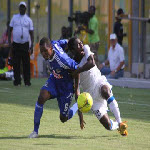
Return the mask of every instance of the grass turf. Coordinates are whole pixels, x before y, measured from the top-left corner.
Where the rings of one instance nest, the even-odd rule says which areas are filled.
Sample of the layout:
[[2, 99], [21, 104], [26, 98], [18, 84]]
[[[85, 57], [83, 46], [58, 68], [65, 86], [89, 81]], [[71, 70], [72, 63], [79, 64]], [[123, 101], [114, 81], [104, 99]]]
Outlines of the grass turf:
[[[123, 137], [116, 131], [109, 131], [105, 130], [103, 126], [99, 122], [94, 115], [90, 112], [84, 115], [84, 119], [86, 123], [84, 130], [80, 130], [79, 123], [78, 115], [77, 114], [70, 120], [64, 124], [60, 122], [59, 117], [59, 110], [57, 104], [57, 100], [48, 100], [44, 107], [44, 112], [41, 120], [41, 124], [39, 132], [39, 138], [35, 139], [31, 139], [27, 138], [33, 129], [33, 124], [34, 108], [41, 86], [45, 83], [46, 79], [32, 79], [32, 87], [26, 87], [23, 85], [20, 87], [14, 87], [11, 81], [0, 81], [0, 146], [0, 150], [29, 150], [27, 149], [36, 150], [74, 150], [78, 149], [87, 150], [141, 150], [150, 150], [150, 135], [149, 137], [150, 129], [150, 93], [148, 89], [135, 89], [114, 87], [113, 90], [114, 95], [118, 101], [121, 113], [122, 119], [128, 121], [128, 130], [129, 134], [127, 137]], [[109, 114], [112, 119], [114, 118], [110, 112]]]

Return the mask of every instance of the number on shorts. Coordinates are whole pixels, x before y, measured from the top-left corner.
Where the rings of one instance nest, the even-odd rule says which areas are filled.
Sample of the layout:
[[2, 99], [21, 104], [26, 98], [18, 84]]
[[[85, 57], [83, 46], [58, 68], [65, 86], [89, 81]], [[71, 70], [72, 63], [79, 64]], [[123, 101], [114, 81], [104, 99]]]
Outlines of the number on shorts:
[[95, 114], [97, 117], [98, 119], [101, 115], [101, 114], [99, 110], [97, 110], [96, 109]]
[[64, 111], [67, 111], [68, 109], [68, 102], [67, 104], [66, 102]]

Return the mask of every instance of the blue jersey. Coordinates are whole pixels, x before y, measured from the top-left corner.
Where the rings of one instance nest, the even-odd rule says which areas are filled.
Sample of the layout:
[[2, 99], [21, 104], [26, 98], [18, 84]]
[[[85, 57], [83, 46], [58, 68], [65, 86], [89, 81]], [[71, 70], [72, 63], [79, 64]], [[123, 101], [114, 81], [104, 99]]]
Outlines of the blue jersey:
[[74, 92], [73, 79], [68, 71], [77, 69], [77, 63], [66, 54], [63, 50], [63, 48], [67, 45], [67, 41], [65, 40], [60, 40], [58, 41], [52, 41], [52, 46], [55, 53], [52, 59], [48, 60], [48, 61], [50, 65], [50, 69], [51, 73], [49, 78], [41, 89], [49, 91], [51, 98], [57, 98], [58, 103], [61, 115], [68, 116], [68, 113], [72, 98]]
[[57, 41], [53, 41], [51, 42], [52, 44], [53, 50], [55, 53], [52, 59], [48, 61], [50, 65], [50, 71], [53, 76], [60, 81], [63, 80], [72, 80], [72, 76], [71, 78], [69, 71], [72, 70], [78, 69], [77, 68], [77, 63], [66, 54], [63, 49], [67, 44], [67, 41], [65, 40], [61, 40]]

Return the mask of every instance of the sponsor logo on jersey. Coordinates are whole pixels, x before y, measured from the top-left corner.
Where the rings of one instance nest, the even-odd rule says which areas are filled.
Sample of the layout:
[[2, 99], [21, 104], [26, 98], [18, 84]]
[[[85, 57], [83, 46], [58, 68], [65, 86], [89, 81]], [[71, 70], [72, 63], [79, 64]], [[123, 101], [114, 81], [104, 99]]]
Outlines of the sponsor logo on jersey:
[[53, 74], [55, 78], [59, 79], [63, 78], [63, 76], [55, 72], [55, 70], [53, 70]]
[[56, 69], [56, 73], [60, 73], [62, 71], [60, 69]]

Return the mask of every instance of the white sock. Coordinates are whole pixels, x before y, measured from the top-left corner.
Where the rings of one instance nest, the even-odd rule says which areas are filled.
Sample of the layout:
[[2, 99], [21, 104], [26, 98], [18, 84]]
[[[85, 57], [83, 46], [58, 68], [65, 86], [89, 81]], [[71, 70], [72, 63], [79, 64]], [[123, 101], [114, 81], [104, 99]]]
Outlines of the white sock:
[[78, 109], [78, 106], [76, 102], [74, 105], [73, 103], [73, 105], [69, 110], [68, 119], [70, 119], [74, 116]]
[[119, 123], [116, 121], [114, 121], [110, 119], [111, 125], [111, 130], [115, 130], [119, 128]]
[[[120, 115], [120, 110], [119, 110], [117, 101], [115, 100], [113, 96], [109, 98], [108, 101], [109, 107], [111, 111], [115, 117], [116, 121], [119, 123], [123, 122], [122, 121]], [[110, 99], [112, 100], [109, 100]]]

